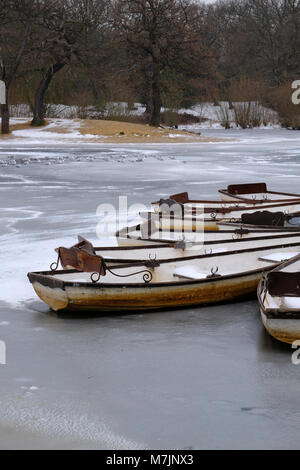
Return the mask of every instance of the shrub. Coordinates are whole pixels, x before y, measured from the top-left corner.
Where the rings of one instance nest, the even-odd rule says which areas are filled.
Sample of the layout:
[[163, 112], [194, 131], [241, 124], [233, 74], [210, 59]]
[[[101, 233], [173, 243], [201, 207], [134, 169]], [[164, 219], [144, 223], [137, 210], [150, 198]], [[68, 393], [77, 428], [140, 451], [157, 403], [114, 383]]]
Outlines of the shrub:
[[236, 125], [244, 129], [249, 128], [260, 127], [262, 124], [267, 125], [271, 119], [271, 115], [259, 102], [255, 101], [250, 102], [238, 103], [234, 104], [234, 117]]
[[220, 103], [220, 108], [217, 113], [217, 115], [221, 125], [226, 129], [230, 129], [231, 127], [230, 112], [229, 105], [226, 104], [228, 103]]
[[288, 82], [275, 89], [272, 90], [270, 94], [269, 99], [271, 105], [278, 113], [280, 123], [282, 127], [295, 130], [300, 130], [300, 105], [297, 105], [292, 102], [292, 91], [291, 84], [292, 83]]

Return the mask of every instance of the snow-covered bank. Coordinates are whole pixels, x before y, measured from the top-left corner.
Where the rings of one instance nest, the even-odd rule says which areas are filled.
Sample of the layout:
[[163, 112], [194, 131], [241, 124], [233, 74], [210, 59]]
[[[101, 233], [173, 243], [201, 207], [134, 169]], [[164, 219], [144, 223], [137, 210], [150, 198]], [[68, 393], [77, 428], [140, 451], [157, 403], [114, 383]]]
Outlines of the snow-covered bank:
[[12, 121], [12, 132], [8, 135], [0, 136], [0, 145], [21, 145], [26, 144], [35, 145], [42, 144], [46, 145], [65, 144], [85, 144], [114, 143], [118, 144], [129, 143], [178, 143], [183, 142], [187, 143], [200, 142], [217, 142], [219, 138], [202, 136], [197, 132], [192, 132], [188, 130], [176, 130], [176, 132], [170, 128], [164, 127], [157, 128], [142, 124], [104, 120], [55, 119], [49, 119], [44, 127], [32, 127], [29, 122], [24, 121], [24, 118], [14, 118]]

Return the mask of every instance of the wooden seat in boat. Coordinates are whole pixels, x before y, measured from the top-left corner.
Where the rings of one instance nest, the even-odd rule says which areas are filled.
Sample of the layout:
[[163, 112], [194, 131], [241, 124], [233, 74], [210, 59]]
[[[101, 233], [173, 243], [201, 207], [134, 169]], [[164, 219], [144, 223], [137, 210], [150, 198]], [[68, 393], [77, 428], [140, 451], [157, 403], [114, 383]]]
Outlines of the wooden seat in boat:
[[285, 217], [283, 212], [258, 211], [257, 211], [253, 213], [246, 213], [242, 214], [241, 218], [241, 222], [244, 224], [271, 226], [284, 227]]
[[[271, 296], [283, 297], [287, 296], [296, 297], [300, 297], [300, 272], [273, 271], [268, 274], [267, 279], [267, 289]], [[300, 302], [299, 305], [300, 308]]]

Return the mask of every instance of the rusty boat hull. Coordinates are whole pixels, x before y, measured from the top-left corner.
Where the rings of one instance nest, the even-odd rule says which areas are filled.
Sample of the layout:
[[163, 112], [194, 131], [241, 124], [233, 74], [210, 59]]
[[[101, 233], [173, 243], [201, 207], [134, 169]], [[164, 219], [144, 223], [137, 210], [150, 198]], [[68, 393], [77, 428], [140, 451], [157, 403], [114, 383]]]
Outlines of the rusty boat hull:
[[[273, 269], [279, 262], [273, 260], [275, 250], [280, 251], [287, 260], [296, 252], [300, 252], [300, 242], [293, 243], [287, 243], [272, 247], [263, 247], [232, 252], [194, 256], [184, 259], [161, 260], [156, 266], [151, 267], [138, 263], [125, 264], [114, 267], [115, 274], [109, 273], [95, 282], [91, 282], [91, 273], [80, 272], [72, 270], [51, 272], [32, 272], [27, 275], [37, 295], [53, 310], [59, 312], [67, 311], [88, 312], [114, 312], [154, 310], [175, 308], [237, 300], [245, 298], [255, 294], [257, 286], [263, 273]], [[143, 282], [142, 273], [146, 272], [151, 274], [150, 283]]]
[[29, 278], [37, 295], [54, 311], [107, 312], [140, 311], [166, 309], [193, 306], [243, 299], [253, 295], [261, 276], [261, 272], [246, 273], [246, 275], [202, 282], [185, 282], [176, 284], [131, 286], [99, 286], [87, 285], [79, 288], [75, 285], [60, 285], [55, 283], [50, 287], [43, 278], [30, 273]]

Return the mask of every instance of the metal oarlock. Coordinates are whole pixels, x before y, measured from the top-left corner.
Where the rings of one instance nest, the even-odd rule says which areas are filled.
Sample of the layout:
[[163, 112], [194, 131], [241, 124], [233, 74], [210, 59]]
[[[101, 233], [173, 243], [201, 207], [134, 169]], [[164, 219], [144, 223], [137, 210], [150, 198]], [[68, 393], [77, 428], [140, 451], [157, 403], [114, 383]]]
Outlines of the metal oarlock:
[[148, 260], [145, 264], [146, 267], [153, 269], [160, 266], [160, 262], [157, 260], [157, 256], [156, 253], [154, 257], [152, 257], [150, 253], [149, 256], [149, 262]]
[[222, 275], [216, 273], [218, 273], [218, 268], [219, 270], [218, 266], [214, 269], [215, 268], [211, 268], [211, 274], [206, 277], [209, 278], [219, 277]]

